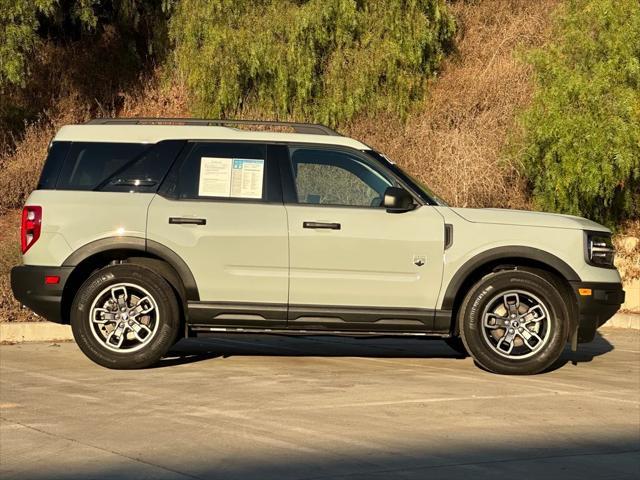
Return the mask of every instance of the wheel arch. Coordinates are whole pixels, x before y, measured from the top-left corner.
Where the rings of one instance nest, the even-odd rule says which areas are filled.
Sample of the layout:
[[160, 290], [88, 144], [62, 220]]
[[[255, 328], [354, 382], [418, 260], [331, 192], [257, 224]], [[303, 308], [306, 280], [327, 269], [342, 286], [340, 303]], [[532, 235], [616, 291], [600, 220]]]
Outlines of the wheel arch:
[[474, 284], [486, 275], [494, 271], [527, 267], [540, 269], [552, 274], [557, 277], [565, 292], [570, 300], [570, 308], [572, 312], [572, 324], [577, 313], [577, 305], [573, 305], [575, 299], [571, 292], [571, 287], [569, 282], [580, 281], [580, 278], [573, 268], [564, 261], [551, 253], [531, 247], [498, 247], [483, 252], [472, 258], [462, 265], [454, 275], [446, 288], [442, 303], [441, 310], [452, 311], [450, 328], [453, 335], [459, 334], [458, 315], [458, 310], [465, 295]]
[[96, 240], [78, 249], [63, 262], [64, 267], [74, 267], [64, 287], [61, 306], [63, 319], [68, 319], [72, 301], [78, 289], [91, 273], [115, 261], [134, 263], [153, 269], [171, 285], [185, 309], [188, 301], [192, 300], [199, 301], [199, 294], [193, 274], [183, 259], [170, 249], [156, 242], [136, 237], [120, 237]]

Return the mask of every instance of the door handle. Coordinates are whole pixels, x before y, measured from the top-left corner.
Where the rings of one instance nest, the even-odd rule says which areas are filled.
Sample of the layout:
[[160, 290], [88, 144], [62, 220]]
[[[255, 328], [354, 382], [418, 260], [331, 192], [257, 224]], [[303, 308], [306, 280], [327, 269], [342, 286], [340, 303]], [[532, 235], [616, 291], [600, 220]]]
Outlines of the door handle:
[[341, 230], [341, 224], [339, 223], [316, 222], [310, 221], [304, 221], [303, 224], [303, 228], [314, 229], [324, 229]]
[[188, 224], [199, 225], [206, 225], [206, 219], [202, 218], [184, 217], [169, 217], [169, 224], [173, 224], [184, 225]]

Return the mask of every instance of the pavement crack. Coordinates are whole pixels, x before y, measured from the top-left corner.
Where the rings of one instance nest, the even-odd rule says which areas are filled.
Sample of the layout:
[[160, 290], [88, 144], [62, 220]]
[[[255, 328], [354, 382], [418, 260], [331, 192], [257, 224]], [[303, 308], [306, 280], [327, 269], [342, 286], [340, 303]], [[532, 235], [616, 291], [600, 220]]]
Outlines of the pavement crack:
[[85, 442], [79, 440], [43, 430], [3, 416], [0, 416], [1, 420], [12, 423], [42, 434], [74, 443], [83, 446], [91, 448], [128, 459], [132, 461], [146, 465], [188, 478], [199, 480], [204, 480], [203, 478], [183, 472], [135, 457], [119, 452]]

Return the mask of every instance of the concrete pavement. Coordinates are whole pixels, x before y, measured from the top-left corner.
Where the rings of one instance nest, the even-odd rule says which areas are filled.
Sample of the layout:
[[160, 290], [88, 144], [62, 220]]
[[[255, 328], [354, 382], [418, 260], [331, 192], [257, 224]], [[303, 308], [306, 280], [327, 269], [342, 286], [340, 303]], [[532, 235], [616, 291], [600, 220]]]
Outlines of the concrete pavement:
[[479, 370], [470, 359], [459, 359], [442, 341], [418, 339], [351, 339], [324, 337], [219, 336], [181, 342], [158, 368], [140, 371], [111, 371], [92, 364], [73, 343], [1, 345], [0, 351], [0, 476], [4, 479], [208, 478], [303, 479], [472, 478], [629, 479], [640, 476], [640, 331], [610, 329], [574, 355], [567, 350], [554, 371], [533, 377], [501, 377]]

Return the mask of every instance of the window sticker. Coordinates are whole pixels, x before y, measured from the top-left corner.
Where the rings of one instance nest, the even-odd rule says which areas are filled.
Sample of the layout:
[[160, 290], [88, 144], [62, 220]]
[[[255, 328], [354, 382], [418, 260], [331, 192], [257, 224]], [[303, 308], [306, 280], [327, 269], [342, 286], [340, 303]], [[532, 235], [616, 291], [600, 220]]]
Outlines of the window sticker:
[[213, 157], [201, 157], [199, 185], [198, 196], [212, 197], [262, 198], [263, 193], [264, 159], [248, 159]]

